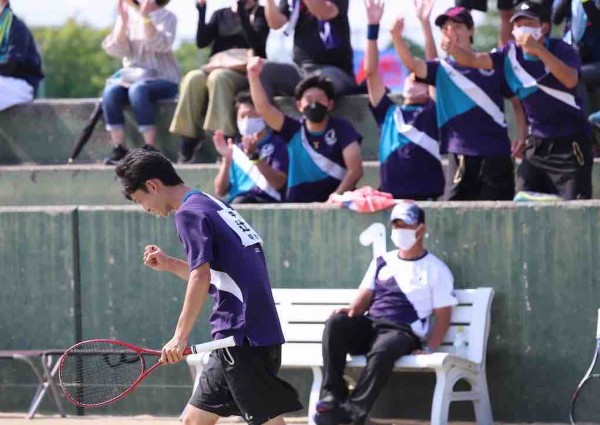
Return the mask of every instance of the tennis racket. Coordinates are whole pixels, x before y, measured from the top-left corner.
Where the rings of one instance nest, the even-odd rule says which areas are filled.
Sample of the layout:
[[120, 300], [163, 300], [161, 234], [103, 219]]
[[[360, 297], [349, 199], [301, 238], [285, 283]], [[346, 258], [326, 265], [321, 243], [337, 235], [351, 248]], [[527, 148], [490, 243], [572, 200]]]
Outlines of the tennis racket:
[[596, 339], [596, 349], [591, 364], [582, 380], [577, 387], [571, 399], [569, 416], [571, 425], [587, 423], [591, 423], [596, 424], [600, 423], [600, 370], [595, 370], [600, 351], [600, 309], [598, 309], [598, 321]]
[[[160, 358], [148, 367], [149, 362], [145, 357], [157, 358], [161, 356], [161, 351], [142, 348], [116, 340], [99, 339], [80, 342], [68, 349], [62, 356], [60, 360], [59, 370], [60, 384], [68, 401], [79, 407], [99, 407], [115, 402], [128, 394], [145, 378], [162, 364]], [[194, 354], [234, 346], [235, 342], [233, 336], [227, 338], [187, 347], [184, 351], [184, 355]]]

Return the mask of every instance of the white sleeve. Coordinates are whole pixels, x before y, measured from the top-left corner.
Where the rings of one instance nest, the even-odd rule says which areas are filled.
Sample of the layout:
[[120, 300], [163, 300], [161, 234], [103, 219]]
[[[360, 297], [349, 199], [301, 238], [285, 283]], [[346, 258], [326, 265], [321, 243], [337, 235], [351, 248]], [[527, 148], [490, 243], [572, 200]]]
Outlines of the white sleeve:
[[454, 295], [454, 278], [449, 268], [441, 261], [436, 265], [436, 269], [434, 273], [435, 278], [431, 285], [432, 295], [432, 308], [439, 308], [457, 305], [458, 301]]
[[359, 284], [359, 289], [366, 289], [375, 290], [375, 284], [376, 270], [377, 266], [376, 259], [373, 259], [370, 264], [360, 285]]

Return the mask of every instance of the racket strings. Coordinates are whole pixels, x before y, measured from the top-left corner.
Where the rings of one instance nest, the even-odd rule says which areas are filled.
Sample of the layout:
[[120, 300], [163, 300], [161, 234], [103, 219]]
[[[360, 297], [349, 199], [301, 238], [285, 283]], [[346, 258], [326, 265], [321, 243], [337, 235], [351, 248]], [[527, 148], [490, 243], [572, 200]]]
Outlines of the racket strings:
[[90, 406], [102, 404], [119, 396], [129, 389], [144, 371], [145, 367], [142, 357], [132, 349], [115, 343], [95, 341], [78, 345], [65, 353], [60, 375], [63, 388], [68, 397], [78, 404]]

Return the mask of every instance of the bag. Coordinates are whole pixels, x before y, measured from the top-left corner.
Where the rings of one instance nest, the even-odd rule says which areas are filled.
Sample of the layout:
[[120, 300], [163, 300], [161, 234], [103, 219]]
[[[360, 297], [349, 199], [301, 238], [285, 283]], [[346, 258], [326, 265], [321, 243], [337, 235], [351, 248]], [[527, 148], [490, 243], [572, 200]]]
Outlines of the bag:
[[139, 81], [145, 80], [152, 79], [157, 77], [157, 72], [153, 69], [147, 69], [139, 67], [127, 67], [118, 70], [107, 80], [107, 84], [117, 84], [126, 87], [128, 87], [135, 83]]
[[248, 60], [248, 53], [249, 49], [243, 48], [233, 48], [215, 54], [209, 58], [209, 62], [201, 67], [202, 70], [208, 73], [216, 69], [228, 69], [244, 73], [246, 72], [246, 67]]

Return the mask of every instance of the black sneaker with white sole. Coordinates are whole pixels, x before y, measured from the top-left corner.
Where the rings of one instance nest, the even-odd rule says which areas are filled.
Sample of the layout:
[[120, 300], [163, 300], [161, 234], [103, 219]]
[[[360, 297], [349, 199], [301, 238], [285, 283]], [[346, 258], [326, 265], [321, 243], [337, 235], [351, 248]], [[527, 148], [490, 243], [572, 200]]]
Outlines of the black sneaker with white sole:
[[117, 165], [119, 161], [123, 159], [127, 153], [129, 151], [122, 145], [118, 145], [114, 147], [113, 148], [110, 155], [103, 160], [104, 164], [109, 165]]

